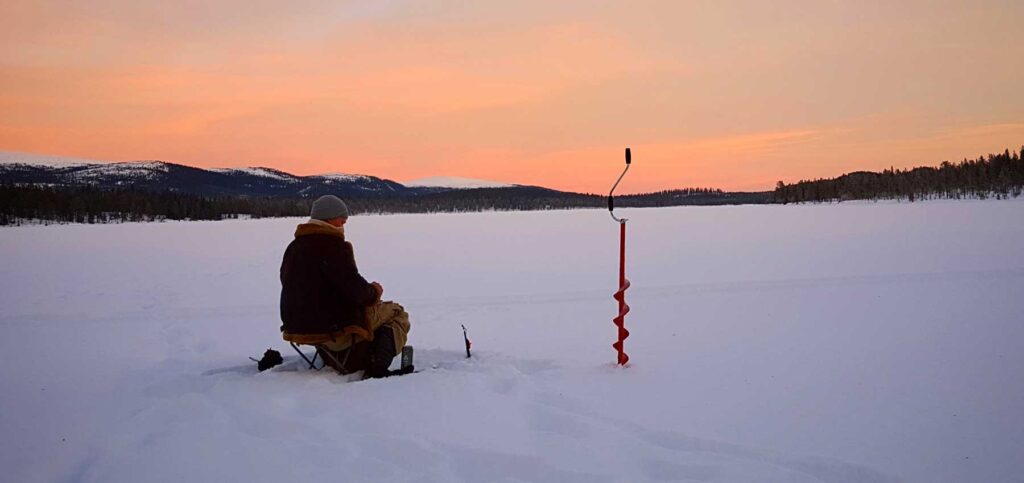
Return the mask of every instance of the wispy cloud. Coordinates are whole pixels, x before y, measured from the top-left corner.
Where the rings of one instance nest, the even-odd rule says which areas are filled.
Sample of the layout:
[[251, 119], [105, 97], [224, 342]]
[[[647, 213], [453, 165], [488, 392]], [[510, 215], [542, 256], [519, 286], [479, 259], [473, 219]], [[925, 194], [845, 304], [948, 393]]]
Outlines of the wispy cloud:
[[807, 143], [819, 138], [822, 134], [822, 130], [812, 129], [762, 132], [719, 137], [697, 140], [692, 142], [679, 144], [676, 149], [684, 150], [705, 151], [713, 151], [733, 153], [750, 153], [763, 154], [775, 152], [797, 144]]

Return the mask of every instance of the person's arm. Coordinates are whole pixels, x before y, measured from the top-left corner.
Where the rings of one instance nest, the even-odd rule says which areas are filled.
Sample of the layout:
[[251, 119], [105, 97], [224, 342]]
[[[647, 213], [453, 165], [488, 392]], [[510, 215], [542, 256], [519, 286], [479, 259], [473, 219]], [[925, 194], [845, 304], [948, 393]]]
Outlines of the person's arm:
[[292, 244], [289, 244], [282, 258], [282, 262], [279, 271], [279, 279], [281, 282], [283, 284], [287, 275], [288, 265], [292, 248]]
[[379, 295], [378, 289], [364, 279], [359, 273], [355, 263], [352, 247], [349, 242], [343, 242], [338, 250], [331, 253], [324, 261], [324, 273], [329, 278], [342, 299], [359, 306], [370, 306], [377, 302]]

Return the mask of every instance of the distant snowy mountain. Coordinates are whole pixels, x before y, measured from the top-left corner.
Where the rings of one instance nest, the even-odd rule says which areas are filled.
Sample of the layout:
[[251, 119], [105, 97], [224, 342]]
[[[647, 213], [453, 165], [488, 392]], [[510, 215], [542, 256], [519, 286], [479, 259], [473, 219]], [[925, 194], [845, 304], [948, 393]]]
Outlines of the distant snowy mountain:
[[366, 175], [342, 174], [330, 174], [310, 176], [299, 176], [267, 167], [205, 169], [160, 161], [110, 162], [12, 152], [0, 152], [0, 182], [14, 184], [59, 187], [92, 187], [100, 189], [139, 189], [155, 191], [172, 191], [207, 196], [310, 197], [331, 194], [346, 196], [388, 196], [417, 194], [423, 190], [408, 188], [393, 181]]
[[25, 153], [0, 151], [0, 182], [25, 185], [77, 187], [88, 186], [103, 189], [125, 189], [164, 190], [210, 196], [232, 195], [282, 197], [313, 197], [328, 193], [346, 196], [405, 196], [456, 190], [483, 188], [519, 188], [515, 185], [485, 180], [456, 177], [429, 177], [402, 184], [389, 180], [367, 175], [340, 173], [299, 176], [268, 167], [226, 168], [205, 169], [161, 161], [113, 162]]
[[408, 187], [437, 188], [462, 189], [491, 188], [501, 188], [514, 187], [515, 185], [491, 181], [460, 177], [429, 177], [405, 182], [404, 185]]

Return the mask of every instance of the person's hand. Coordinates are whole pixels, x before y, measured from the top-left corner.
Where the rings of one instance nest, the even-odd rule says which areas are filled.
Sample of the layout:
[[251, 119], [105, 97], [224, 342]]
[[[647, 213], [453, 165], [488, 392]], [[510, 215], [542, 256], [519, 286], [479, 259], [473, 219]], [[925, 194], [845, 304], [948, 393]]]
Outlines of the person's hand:
[[377, 300], [378, 302], [382, 300], [382, 296], [384, 290], [381, 284], [375, 281], [370, 283], [372, 285], [377, 292]]

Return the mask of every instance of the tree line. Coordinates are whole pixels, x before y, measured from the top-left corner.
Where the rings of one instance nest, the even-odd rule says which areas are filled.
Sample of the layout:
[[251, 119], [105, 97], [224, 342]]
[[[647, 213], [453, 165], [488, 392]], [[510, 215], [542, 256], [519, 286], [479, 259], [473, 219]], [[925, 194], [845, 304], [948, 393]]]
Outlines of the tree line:
[[1018, 153], [1006, 149], [1003, 153], [980, 156], [976, 159], [966, 159], [957, 163], [944, 162], [938, 167], [918, 167], [906, 170], [888, 169], [881, 172], [856, 172], [829, 179], [805, 180], [789, 185], [779, 181], [774, 192], [774, 201], [778, 203], [807, 202], [830, 202], [850, 200], [869, 200], [888, 199], [913, 201], [934, 198], [958, 199], [967, 198], [985, 199], [991, 197], [1002, 198], [1019, 196], [1024, 188], [1024, 146]]
[[305, 200], [231, 197], [207, 197], [168, 191], [160, 192], [128, 189], [104, 190], [88, 187], [65, 188], [32, 186], [0, 185], [0, 225], [17, 225], [29, 221], [64, 223], [108, 223], [165, 220], [217, 220], [241, 216], [264, 217], [293, 216], [305, 209], [308, 214], [309, 202]]
[[[164, 220], [216, 220], [236, 218], [295, 217], [308, 215], [312, 201], [308, 198], [235, 196], [203, 196], [175, 191], [154, 191], [134, 189], [100, 189], [92, 187], [47, 186], [0, 184], [0, 225], [19, 225], [27, 222], [60, 223], [109, 223]], [[363, 214], [499, 211], [517, 211], [606, 207], [606, 198], [602, 195], [570, 193], [535, 187], [512, 187], [445, 191], [426, 194], [391, 197], [372, 196], [344, 198], [352, 214]], [[727, 193], [711, 188], [682, 189], [617, 197], [617, 205], [624, 207], [647, 207], [692, 204], [762, 203], [769, 201], [770, 193]]]

